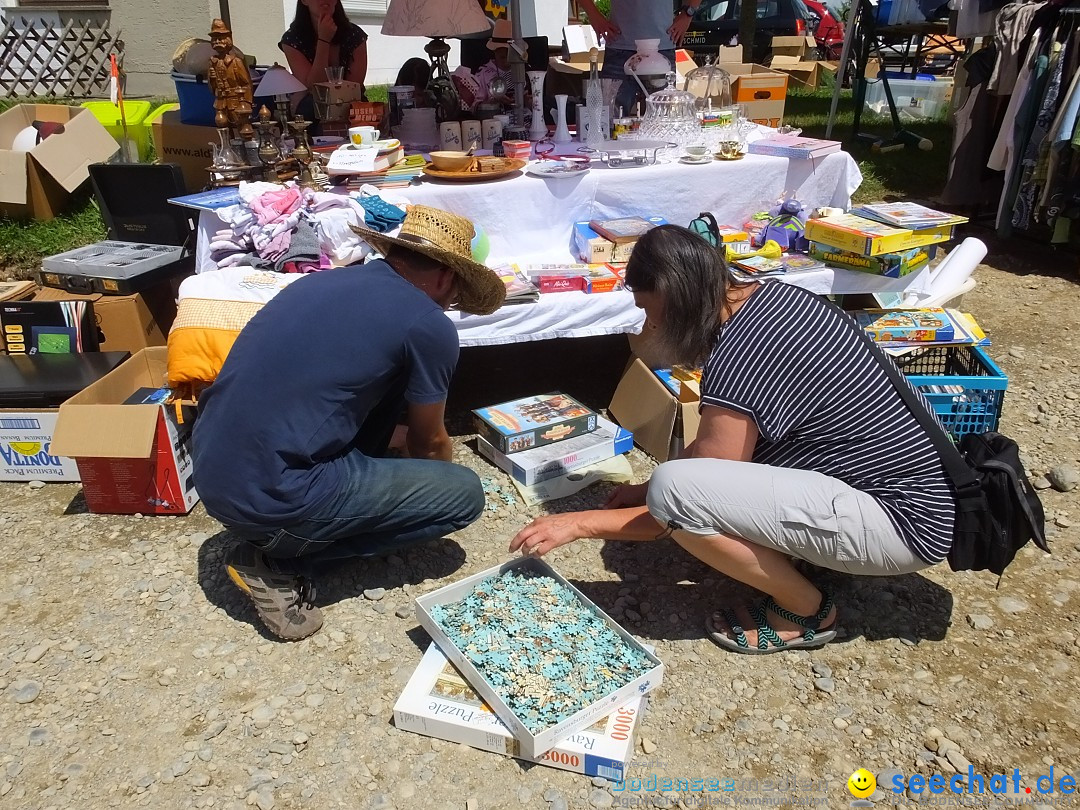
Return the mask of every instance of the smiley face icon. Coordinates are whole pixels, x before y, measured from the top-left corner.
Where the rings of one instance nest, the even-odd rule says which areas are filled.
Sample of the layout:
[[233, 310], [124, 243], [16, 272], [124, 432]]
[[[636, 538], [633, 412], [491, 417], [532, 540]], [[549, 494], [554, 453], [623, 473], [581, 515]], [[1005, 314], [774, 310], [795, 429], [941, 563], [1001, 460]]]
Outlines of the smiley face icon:
[[850, 794], [857, 799], [865, 799], [875, 792], [876, 788], [876, 779], [874, 774], [865, 768], [860, 768], [849, 776], [847, 783]]

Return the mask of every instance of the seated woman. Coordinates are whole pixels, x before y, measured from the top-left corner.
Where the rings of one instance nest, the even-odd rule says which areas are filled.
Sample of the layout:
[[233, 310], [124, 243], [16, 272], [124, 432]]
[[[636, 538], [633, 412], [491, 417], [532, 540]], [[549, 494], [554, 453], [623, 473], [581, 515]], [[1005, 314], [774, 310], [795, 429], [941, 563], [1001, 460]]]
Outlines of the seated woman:
[[646, 233], [636, 245], [626, 271], [626, 283], [646, 313], [646, 327], [674, 362], [690, 365], [703, 364], [701, 420], [697, 438], [678, 459], [659, 465], [648, 483], [618, 488], [603, 510], [544, 516], [518, 532], [510, 547], [536, 556], [583, 537], [642, 541], [669, 537], [711, 567], [766, 594], [761, 602], [712, 615], [707, 625], [711, 639], [735, 652], [769, 653], [786, 648], [819, 646], [835, 638], [836, 610], [830, 597], [796, 570], [792, 557], [829, 569], [860, 575], [895, 575], [924, 569], [945, 559], [952, 542], [956, 498], [934, 447], [845, 313], [811, 293], [784, 283], [734, 284], [719, 253], [685, 227], [661, 226]]
[[367, 34], [359, 27], [349, 21], [340, 0], [297, 0], [294, 19], [279, 43], [279, 48], [284, 52], [291, 71], [296, 78], [307, 86], [309, 94], [301, 100], [297, 112], [315, 121], [314, 107], [310, 93], [314, 85], [328, 80], [327, 67], [341, 66], [344, 70], [343, 79], [363, 85], [367, 70]]

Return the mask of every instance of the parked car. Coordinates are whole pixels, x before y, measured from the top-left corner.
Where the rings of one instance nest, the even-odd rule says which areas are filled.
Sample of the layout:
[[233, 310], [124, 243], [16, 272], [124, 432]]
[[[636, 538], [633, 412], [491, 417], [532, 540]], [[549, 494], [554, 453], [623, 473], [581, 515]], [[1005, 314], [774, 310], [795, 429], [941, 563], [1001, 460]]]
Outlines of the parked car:
[[[740, 0], [703, 0], [692, 20], [681, 46], [693, 53], [696, 61], [702, 65], [705, 56], [716, 57], [719, 47], [737, 44], [739, 28]], [[804, 35], [813, 30], [810, 26], [811, 14], [803, 0], [757, 0], [757, 21], [753, 46], [753, 61], [760, 64], [766, 62], [771, 54], [771, 41], [774, 36]], [[682, 3], [677, 0], [673, 5], [674, 9], [680, 8]]]
[[844, 30], [843, 23], [834, 16], [826, 5], [816, 0], [802, 0], [808, 9], [809, 15], [808, 29], [813, 32], [818, 48], [817, 56], [821, 59], [829, 61], [839, 61], [841, 54], [844, 38]]

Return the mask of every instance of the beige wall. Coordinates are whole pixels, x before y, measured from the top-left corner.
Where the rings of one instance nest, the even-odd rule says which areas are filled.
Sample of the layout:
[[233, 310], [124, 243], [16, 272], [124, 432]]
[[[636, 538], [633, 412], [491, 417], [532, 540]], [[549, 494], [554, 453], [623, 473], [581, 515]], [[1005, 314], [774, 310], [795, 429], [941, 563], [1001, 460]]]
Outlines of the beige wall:
[[[151, 3], [146, 0], [110, 0], [111, 26], [121, 28], [126, 49], [125, 64], [128, 75], [128, 96], [175, 95], [175, 87], [170, 77], [172, 56], [177, 46], [188, 37], [207, 38], [212, 20], [220, 14], [219, 0], [196, 0], [190, 3], [170, 2]], [[285, 27], [279, 4], [265, 0], [228, 0], [235, 45], [247, 54], [255, 56], [260, 64], [282, 61], [276, 45]]]

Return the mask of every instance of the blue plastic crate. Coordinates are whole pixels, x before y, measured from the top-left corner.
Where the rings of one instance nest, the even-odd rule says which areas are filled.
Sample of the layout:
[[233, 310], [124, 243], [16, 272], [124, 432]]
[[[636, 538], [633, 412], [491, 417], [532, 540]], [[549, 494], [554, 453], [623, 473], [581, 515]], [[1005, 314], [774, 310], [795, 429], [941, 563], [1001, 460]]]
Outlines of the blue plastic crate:
[[180, 118], [182, 123], [192, 125], [214, 127], [215, 123], [214, 97], [205, 77], [188, 74], [178, 73], [174, 71], [171, 75], [175, 85], [180, 107]]
[[981, 433], [997, 429], [1008, 384], [1008, 378], [981, 348], [965, 346], [930, 347], [915, 354], [900, 357], [897, 361], [908, 380], [923, 394], [946, 429], [955, 441], [969, 433]]

